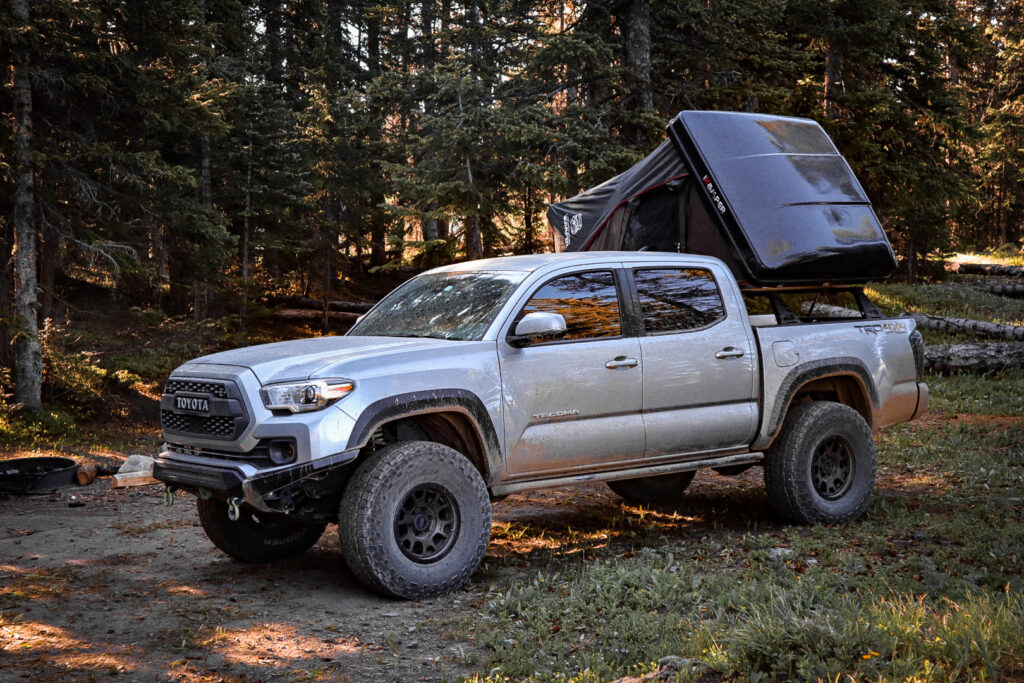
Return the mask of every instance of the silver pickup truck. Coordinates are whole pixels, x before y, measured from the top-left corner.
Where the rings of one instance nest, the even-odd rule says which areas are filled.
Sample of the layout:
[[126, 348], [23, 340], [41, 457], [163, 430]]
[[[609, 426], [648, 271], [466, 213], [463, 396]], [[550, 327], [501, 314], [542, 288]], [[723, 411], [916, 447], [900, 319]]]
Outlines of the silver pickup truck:
[[[715, 257], [618, 251], [497, 258], [439, 268], [415, 277], [384, 298], [344, 336], [289, 341], [217, 353], [183, 364], [168, 379], [160, 405], [165, 448], [156, 460], [155, 476], [169, 486], [197, 493], [200, 523], [215, 546], [242, 561], [265, 562], [299, 555], [315, 544], [327, 523], [338, 523], [343, 555], [356, 577], [383, 593], [409, 598], [438, 594], [461, 586], [477, 568], [490, 538], [491, 501], [513, 492], [601, 480], [624, 499], [649, 505], [677, 502], [699, 468], [731, 474], [762, 465], [771, 504], [783, 520], [833, 524], [861, 516], [872, 494], [877, 466], [872, 431], [913, 418], [926, 409], [928, 392], [921, 380], [922, 346], [911, 319], [885, 317], [854, 287], [849, 294], [861, 306], [861, 319], [819, 320], [812, 312], [794, 312], [777, 291], [741, 290], [729, 269]], [[766, 312], [747, 313], [759, 296]]]

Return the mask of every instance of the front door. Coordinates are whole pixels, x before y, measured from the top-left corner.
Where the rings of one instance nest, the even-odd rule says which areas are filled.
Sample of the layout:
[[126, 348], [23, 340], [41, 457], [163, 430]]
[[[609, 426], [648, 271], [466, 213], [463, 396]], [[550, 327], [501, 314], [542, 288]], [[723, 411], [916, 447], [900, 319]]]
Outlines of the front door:
[[567, 333], [559, 339], [539, 341], [518, 349], [499, 339], [499, 359], [501, 371], [508, 472], [516, 474], [571, 472], [642, 458], [645, 450], [644, 425], [640, 412], [642, 404], [642, 375], [639, 340], [624, 334], [620, 290], [613, 270], [598, 270], [559, 276], [538, 287], [515, 319], [535, 310], [562, 314], [567, 324]]

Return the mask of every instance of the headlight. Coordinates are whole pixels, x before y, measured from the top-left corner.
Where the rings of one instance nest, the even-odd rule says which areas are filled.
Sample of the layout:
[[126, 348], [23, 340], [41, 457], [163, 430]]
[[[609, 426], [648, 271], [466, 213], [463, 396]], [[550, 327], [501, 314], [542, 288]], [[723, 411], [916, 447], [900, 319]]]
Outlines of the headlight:
[[270, 411], [285, 410], [295, 413], [319, 410], [344, 397], [354, 389], [354, 384], [351, 380], [341, 379], [327, 379], [273, 384], [262, 387], [259, 392], [265, 405]]

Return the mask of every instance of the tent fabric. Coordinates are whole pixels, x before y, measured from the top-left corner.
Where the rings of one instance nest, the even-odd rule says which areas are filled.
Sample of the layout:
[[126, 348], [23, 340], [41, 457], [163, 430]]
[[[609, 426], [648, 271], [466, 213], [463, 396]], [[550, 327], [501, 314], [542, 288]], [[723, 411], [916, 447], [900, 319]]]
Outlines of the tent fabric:
[[597, 248], [618, 250], [622, 247], [604, 244], [609, 238], [602, 239], [602, 243], [594, 244], [595, 240], [618, 209], [638, 196], [656, 187], [681, 178], [687, 174], [684, 161], [670, 140], [665, 140], [656, 149], [627, 171], [576, 196], [551, 205], [547, 213], [548, 219], [565, 251], [593, 250]]
[[683, 252], [714, 256], [726, 262], [741, 284], [757, 285], [843, 283], [863, 282], [887, 277], [895, 268], [895, 256], [863, 190], [847, 164], [819, 124], [811, 120], [730, 112], [683, 111], [668, 125], [669, 138], [629, 170], [577, 196], [549, 205], [548, 216], [559, 250], [646, 250]]

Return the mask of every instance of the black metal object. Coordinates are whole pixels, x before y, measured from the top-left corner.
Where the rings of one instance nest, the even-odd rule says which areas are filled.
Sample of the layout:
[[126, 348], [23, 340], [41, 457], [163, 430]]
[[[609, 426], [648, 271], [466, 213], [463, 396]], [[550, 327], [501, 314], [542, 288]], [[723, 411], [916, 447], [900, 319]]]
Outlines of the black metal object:
[[[820, 125], [814, 120], [732, 112], [683, 111], [668, 125], [668, 133], [700, 186], [707, 209], [719, 225], [721, 238], [728, 240], [751, 283], [763, 285], [808, 283], [854, 283], [887, 278], [896, 268], [896, 258], [868, 198], [851, 169]], [[695, 252], [703, 253], [701, 245], [690, 245]]]
[[821, 442], [816, 448], [811, 463], [811, 479], [815, 490], [824, 500], [833, 501], [842, 498], [849, 490], [853, 483], [855, 476], [855, 463], [850, 444], [842, 437], [834, 435]]
[[[239, 388], [232, 382], [208, 380], [172, 379], [166, 383], [161, 400], [161, 425], [166, 439], [173, 441], [173, 435], [199, 436], [219, 440], [235, 440], [250, 423]], [[187, 402], [179, 401], [180, 398], [192, 399], [191, 407]]]
[[73, 459], [61, 457], [29, 457], [0, 461], [0, 493], [22, 494], [49, 490], [74, 484], [79, 465]]
[[458, 502], [448, 489], [437, 483], [428, 483], [416, 487], [407, 494], [400, 504], [394, 522], [395, 539], [402, 553], [416, 563], [427, 564], [439, 561], [452, 549], [458, 537], [460, 523]]
[[733, 112], [684, 111], [672, 120], [667, 129], [669, 139], [631, 168], [598, 186], [548, 207], [548, 218], [560, 248], [569, 251], [594, 250], [650, 250], [703, 254], [724, 260], [742, 286], [857, 284], [888, 277], [896, 269], [895, 255], [865, 193], [850, 168], [820, 125], [813, 120]]

